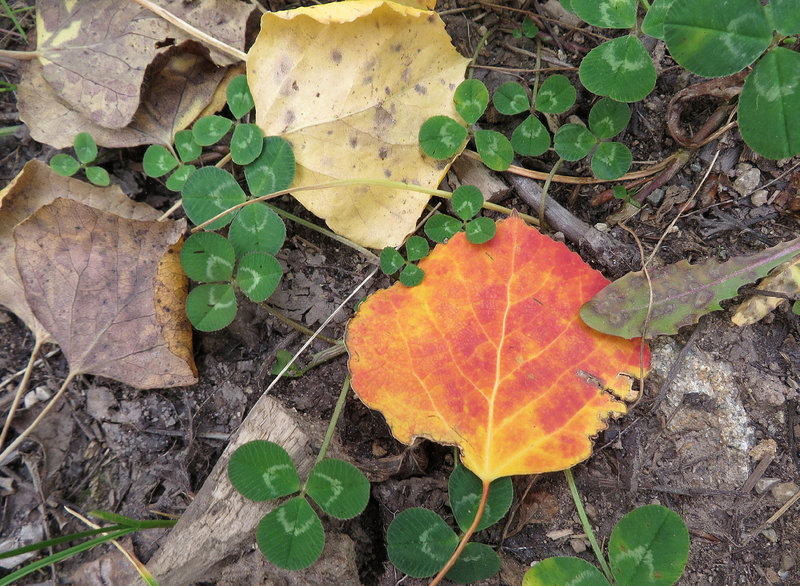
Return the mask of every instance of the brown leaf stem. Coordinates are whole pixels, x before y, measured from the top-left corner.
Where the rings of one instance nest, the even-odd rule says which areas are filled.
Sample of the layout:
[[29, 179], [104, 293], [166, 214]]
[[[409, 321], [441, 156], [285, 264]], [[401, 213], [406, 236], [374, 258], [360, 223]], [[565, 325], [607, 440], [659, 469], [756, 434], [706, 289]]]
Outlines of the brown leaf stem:
[[29, 360], [24, 373], [23, 377], [18, 386], [10, 409], [0, 435], [0, 449], [5, 441], [5, 440], [15, 413], [23, 396], [29, 385], [30, 377], [37, 359], [37, 356], [41, 347], [46, 340], [47, 336], [37, 336], [35, 342], [34, 347], [31, 352]]
[[482, 494], [475, 517], [471, 525], [463, 535], [456, 549], [448, 561], [445, 565], [430, 583], [429, 586], [435, 586], [440, 583], [447, 573], [453, 566], [464, 549], [477, 528], [485, 508], [488, 496], [490, 481], [483, 480]]

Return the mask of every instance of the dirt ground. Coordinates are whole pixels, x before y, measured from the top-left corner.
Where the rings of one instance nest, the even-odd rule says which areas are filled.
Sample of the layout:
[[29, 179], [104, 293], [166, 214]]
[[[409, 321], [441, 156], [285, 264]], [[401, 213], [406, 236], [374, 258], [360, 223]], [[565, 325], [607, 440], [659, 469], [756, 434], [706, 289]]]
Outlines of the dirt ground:
[[[690, 528], [691, 546], [688, 567], [679, 584], [740, 585], [800, 584], [800, 513], [796, 505], [779, 511], [800, 485], [800, 317], [783, 308], [756, 325], [739, 328], [730, 323], [731, 305], [672, 336], [653, 341], [653, 367], [641, 400], [597, 438], [595, 454], [573, 472], [600, 542], [606, 542], [616, 521], [640, 504], [660, 503], [678, 512]], [[0, 467], [0, 539], [34, 540], [85, 529], [63, 506], [85, 513], [96, 508], [143, 519], [162, 513], [180, 516], [196, 495], [227, 443], [271, 380], [270, 371], [277, 349], [297, 350], [308, 338], [250, 304], [225, 331], [195, 336], [195, 354], [201, 381], [193, 387], [141, 391], [96, 377], [81, 377], [14, 460]], [[698, 185], [701, 189], [664, 240], [657, 262], [721, 260], [800, 236], [800, 158], [775, 162], [750, 152], [734, 129], [692, 154], [689, 163], [629, 223], [649, 253]], [[342, 452], [373, 479], [371, 504], [360, 518], [326, 526], [351, 538], [362, 585], [424, 584], [399, 574], [387, 560], [384, 535], [394, 514], [411, 506], [425, 506], [451, 520], [445, 487], [453, 464], [452, 449], [423, 441], [410, 448], [394, 441], [382, 416], [366, 408], [351, 392], [337, 430]], [[483, 584], [518, 584], [527, 566], [551, 555], [576, 555], [596, 564], [561, 473], [514, 479], [515, 503], [508, 517], [476, 538], [497, 548], [503, 561], [502, 573]], [[288, 270], [270, 304], [310, 328], [316, 328], [373, 268], [357, 253], [307, 228], [289, 223], [287, 244], [278, 257]], [[475, 75], [493, 89], [508, 80], [532, 81], [532, 74], [513, 71], [533, 67], [534, 41], [510, 35], [521, 13], [446, 0], [438, 4], [459, 52], [471, 56], [485, 28], [501, 27], [480, 54]], [[636, 168], [647, 168], [677, 149], [665, 123], [666, 106], [677, 92], [700, 80], [681, 71], [657, 43], [651, 48], [660, 74], [655, 91], [634, 106], [631, 123], [620, 139], [632, 148]], [[300, 418], [325, 428], [346, 373], [346, 356], [338, 356], [300, 378], [280, 381], [271, 394]], [[21, 583], [125, 584], [112, 546], [101, 546], [29, 577]], [[15, 315], [0, 311], [0, 383], [0, 410], [5, 415], [15, 388], [9, 376], [24, 368], [34, 339]], [[109, 158], [108, 168], [134, 198], [166, 210], [173, 197], [156, 183], [132, 172], [143, 153], [137, 150]], [[608, 185], [581, 187], [553, 184], [552, 196], [587, 224], [606, 224], [621, 205], [617, 200], [595, 207], [590, 200]], [[31, 140], [22, 129], [15, 137], [0, 138], [0, 185], [5, 185], [31, 157], [47, 160], [54, 151]], [[576, 65], [580, 58], [568, 48], [593, 47], [590, 35], [550, 24], [567, 51], [545, 42], [546, 64]], [[63, 357], [57, 352], [36, 369], [30, 386], [42, 397], [54, 393], [68, 371]], [[128, 543], [145, 563], [167, 538], [164, 530], [136, 534]], [[719, 104], [709, 97], [694, 101], [681, 120], [688, 129], [698, 128]], [[610, 279], [639, 267], [638, 253], [612, 267], [567, 242]], [[585, 120], [593, 99], [577, 83], [575, 70], [565, 70], [578, 90], [577, 106], [568, 113]], [[323, 332], [331, 338], [341, 338], [354, 306], [350, 303]], [[268, 565], [261, 575], [240, 576], [238, 583], [306, 583], [271, 575]], [[35, 401], [16, 417], [13, 430], [18, 433], [42, 408]], [[513, 189], [500, 204], [535, 214]], [[6, 121], [15, 119], [12, 94], [4, 94], [0, 109]], [[522, 165], [547, 171], [555, 157], [550, 153]], [[589, 176], [588, 165], [581, 161], [561, 169], [560, 173]], [[314, 219], [288, 197], [277, 204], [306, 219]], [[608, 233], [619, 242], [633, 243], [626, 231], [615, 227]], [[389, 277], [372, 279], [365, 294], [390, 284]], [[504, 131], [504, 120], [490, 115], [486, 124]], [[235, 579], [209, 575], [208, 583], [237, 583]], [[715, 152], [720, 153], [706, 182], [702, 179]], [[17, 80], [15, 70], [0, 70], [7, 82]], [[539, 2], [522, 1], [521, 8], [542, 10]], [[329, 345], [315, 341], [310, 350], [319, 352]]]

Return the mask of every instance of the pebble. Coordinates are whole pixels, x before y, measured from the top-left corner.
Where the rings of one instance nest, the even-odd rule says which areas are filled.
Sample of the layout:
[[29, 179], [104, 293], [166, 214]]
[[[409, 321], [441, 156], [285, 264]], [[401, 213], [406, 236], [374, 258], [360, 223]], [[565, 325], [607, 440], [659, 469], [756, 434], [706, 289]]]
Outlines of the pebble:
[[768, 199], [768, 191], [765, 189], [759, 189], [751, 194], [751, 202], [754, 206], [758, 207], [762, 206], [767, 203]]
[[610, 232], [610, 228], [608, 224], [604, 223], [600, 222], [602, 223], [595, 223], [594, 228], [600, 232], [606, 233], [605, 232]]
[[774, 529], [766, 529], [760, 532], [766, 539], [772, 543], [777, 543], [778, 537], [777, 533]]
[[781, 482], [771, 487], [770, 491], [773, 497], [781, 505], [788, 501], [798, 490], [798, 486], [792, 482]]
[[586, 545], [583, 539], [577, 538], [573, 538], [568, 541], [570, 541], [570, 545], [575, 553], [581, 553], [586, 551], [587, 549]]
[[786, 571], [790, 570], [795, 566], [796, 562], [794, 558], [788, 553], [784, 553], [781, 557], [781, 570]]
[[770, 438], [761, 441], [749, 451], [749, 456], [754, 461], [759, 461], [768, 455], [774, 457], [777, 452], [777, 443], [774, 439]]
[[780, 479], [776, 478], [762, 477], [756, 482], [755, 486], [755, 490], [757, 494], [763, 494], [779, 483], [780, 483]]
[[754, 192], [761, 180], [761, 175], [760, 170], [754, 167], [750, 167], [745, 165], [740, 165], [737, 169], [742, 171], [733, 184], [734, 190], [741, 195], [745, 195]]

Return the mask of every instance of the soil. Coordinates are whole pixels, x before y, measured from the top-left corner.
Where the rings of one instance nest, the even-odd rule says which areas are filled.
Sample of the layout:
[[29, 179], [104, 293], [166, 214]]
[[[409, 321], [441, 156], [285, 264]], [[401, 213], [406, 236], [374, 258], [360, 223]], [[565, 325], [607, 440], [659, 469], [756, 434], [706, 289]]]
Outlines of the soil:
[[[593, 456], [573, 471], [599, 541], [606, 542], [616, 521], [637, 506], [658, 502], [680, 513], [692, 536], [689, 560], [681, 585], [800, 584], [800, 514], [796, 505], [780, 510], [800, 486], [800, 317], [783, 307], [756, 325], [740, 328], [730, 324], [731, 304], [673, 335], [652, 342], [654, 362], [640, 401], [597, 438]], [[32, 541], [86, 529], [65, 507], [84, 513], [98, 508], [145, 520], [159, 513], [180, 516], [197, 495], [225, 447], [272, 379], [270, 372], [277, 349], [297, 350], [308, 338], [251, 304], [222, 332], [195, 335], [195, 354], [201, 381], [192, 387], [141, 391], [98, 377], [81, 377], [16, 458], [0, 466], [0, 540]], [[800, 236], [800, 158], [775, 162], [761, 158], [747, 148], [734, 128], [697, 151], [662, 191], [664, 200], [649, 198], [644, 210], [627, 221], [648, 254], [666, 231], [656, 262], [723, 260]], [[351, 522], [326, 522], [326, 530], [347, 536], [354, 543], [358, 580], [365, 585], [424, 584], [398, 573], [387, 560], [384, 537], [393, 515], [411, 506], [425, 506], [452, 520], [447, 501], [447, 478], [453, 467], [453, 449], [422, 441], [409, 448], [393, 439], [381, 415], [368, 409], [351, 392], [338, 427], [338, 452], [365, 470], [372, 481], [372, 501], [363, 515]], [[496, 548], [503, 561], [502, 573], [482, 584], [519, 584], [526, 567], [548, 556], [573, 554], [595, 563], [561, 473], [515, 478], [515, 502], [509, 517], [475, 537]], [[288, 271], [271, 305], [309, 328], [316, 329], [373, 268], [361, 255], [307, 228], [289, 222], [289, 236], [279, 258]], [[438, 4], [458, 51], [471, 56], [486, 28], [500, 27], [479, 54], [475, 74], [492, 90], [507, 80], [532, 81], [534, 41], [513, 38], [510, 29], [521, 22], [521, 12], [443, 0]], [[658, 42], [651, 47], [660, 76], [655, 91], [633, 107], [632, 120], [621, 140], [632, 147], [636, 168], [646, 168], [677, 150], [665, 121], [666, 108], [674, 94], [699, 81], [675, 65]], [[296, 379], [283, 379], [270, 394], [308, 429], [325, 429], [347, 371], [346, 356], [338, 356]], [[105, 544], [28, 577], [20, 583], [136, 584], [116, 550]], [[16, 316], [0, 311], [0, 407], [5, 415], [15, 386], [10, 375], [25, 367], [34, 339]], [[608, 187], [553, 184], [551, 195], [584, 223], [610, 225], [622, 202], [591, 205], [592, 197]], [[226, 570], [202, 583], [320, 583], [313, 566], [303, 579], [287, 577], [259, 561], [259, 573], [241, 564], [252, 557], [232, 550]], [[107, 167], [115, 177], [138, 177], [124, 185], [131, 196], [166, 210], [173, 195], [132, 172], [143, 154], [136, 150], [119, 153]], [[28, 159], [52, 157], [53, 150], [30, 140], [23, 129], [0, 143], [2, 185], [11, 180]], [[579, 49], [593, 46], [592, 28], [577, 30], [547, 21], [564, 49], [545, 41], [546, 65], [579, 63]], [[68, 371], [63, 356], [56, 351], [35, 370], [30, 386], [44, 400], [56, 390]], [[145, 564], [168, 538], [166, 529], [138, 533], [125, 542]], [[639, 266], [637, 249], [622, 265], [610, 266], [569, 240], [567, 244], [611, 279]], [[694, 100], [680, 119], [685, 128], [699, 128], [718, 103], [711, 98]], [[575, 69], [565, 69], [579, 92], [576, 108], [567, 113], [586, 120], [593, 97], [580, 88]], [[339, 340], [354, 309], [351, 301], [322, 332]], [[13, 433], [18, 433], [43, 407], [35, 400], [14, 419]], [[511, 189], [501, 205], [537, 214]], [[532, 169], [548, 170], [555, 159], [547, 155], [520, 163]], [[13, 120], [17, 108], [9, 92], [0, 103], [5, 120]], [[585, 161], [562, 167], [558, 173], [591, 176]], [[314, 218], [287, 197], [277, 205], [314, 222]], [[630, 234], [617, 227], [607, 233], [620, 243], [633, 244]], [[371, 279], [362, 295], [390, 284], [388, 276]], [[507, 131], [505, 118], [490, 114], [485, 126]], [[330, 345], [315, 340], [301, 362]], [[547, 14], [538, 2], [521, 1], [522, 8]], [[757, 180], [744, 190], [736, 180], [748, 174]], [[1, 70], [7, 82], [19, 79], [13, 69]], [[716, 152], [720, 152], [707, 180], [703, 178]], [[272, 2], [273, 10], [293, 6]], [[687, 208], [692, 191], [701, 189]], [[11, 37], [5, 45], [20, 48]]]

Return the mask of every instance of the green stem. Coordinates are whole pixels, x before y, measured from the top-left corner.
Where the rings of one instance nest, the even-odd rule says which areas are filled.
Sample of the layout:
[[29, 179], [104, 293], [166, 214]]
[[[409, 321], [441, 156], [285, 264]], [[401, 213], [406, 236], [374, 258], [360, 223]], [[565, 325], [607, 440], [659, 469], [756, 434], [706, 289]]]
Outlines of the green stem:
[[539, 34], [536, 37], [536, 50], [535, 73], [534, 81], [531, 98], [531, 113], [535, 112], [536, 100], [538, 93], [541, 62], [541, 40]]
[[333, 413], [321, 447], [315, 463], [319, 463], [324, 458], [333, 436], [334, 430], [344, 406], [347, 394], [350, 388], [350, 382], [351, 378], [349, 374], [348, 374], [344, 382]]
[[[314, 336], [314, 331], [308, 328], [286, 316], [265, 302], [258, 304], [274, 317], [294, 329], [308, 336]], [[332, 345], [341, 345], [342, 342], [320, 334], [316, 337]]]
[[466, 68], [470, 71], [467, 78], [472, 78], [473, 74], [473, 70], [476, 62], [479, 56], [480, 52], [488, 40], [489, 37], [497, 30], [493, 28], [487, 31], [482, 37], [479, 41], [477, 46], [469, 63]]
[[594, 552], [609, 583], [615, 584], [614, 578], [610, 568], [604, 557], [601, 549], [598, 544], [582, 503], [570, 468], [564, 471], [570, 490], [571, 494], [584, 529]]
[[553, 166], [543, 186], [541, 196], [539, 210], [539, 225], [542, 230], [546, 227], [545, 214], [545, 207], [546, 197], [552, 180], [561, 164], [562, 164], [564, 160], [563, 158], [559, 158]]
[[367, 257], [378, 263], [380, 258], [369, 250], [346, 238], [336, 234], [329, 230], [292, 214], [270, 204], [266, 203], [266, 205], [279, 215], [307, 228], [311, 229], [360, 252]]

